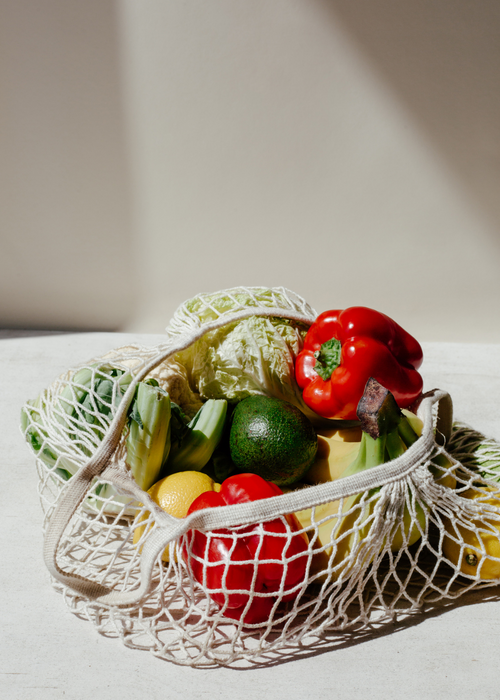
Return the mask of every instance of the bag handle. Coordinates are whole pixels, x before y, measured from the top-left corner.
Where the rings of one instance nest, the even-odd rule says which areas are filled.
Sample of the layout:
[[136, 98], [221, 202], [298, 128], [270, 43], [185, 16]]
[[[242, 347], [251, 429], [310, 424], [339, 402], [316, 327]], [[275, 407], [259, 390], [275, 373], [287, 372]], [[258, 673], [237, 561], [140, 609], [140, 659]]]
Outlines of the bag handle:
[[66, 583], [82, 594], [100, 604], [119, 607], [139, 605], [150, 590], [153, 568], [159, 556], [171, 541], [176, 540], [191, 529], [212, 530], [224, 527], [233, 527], [272, 519], [281, 515], [341, 499], [400, 480], [409, 474], [432, 453], [436, 445], [434, 430], [433, 407], [437, 402], [437, 422], [441, 421], [448, 425], [452, 424], [452, 403], [449, 394], [440, 390], [435, 390], [426, 395], [419, 407], [419, 414], [424, 422], [423, 434], [402, 456], [390, 462], [354, 475], [307, 489], [253, 502], [196, 511], [184, 519], [178, 519], [166, 513], [156, 504], [126, 475], [115, 467], [111, 466], [106, 470], [106, 476], [112, 478], [115, 484], [142, 501], [154, 514], [157, 526], [148, 536], [141, 552], [140, 567], [140, 585], [136, 590], [124, 592], [115, 591], [77, 576], [70, 582], [66, 575]]
[[[137, 384], [162, 362], [166, 361], [175, 354], [186, 349], [207, 333], [218, 329], [226, 325], [254, 316], [286, 318], [309, 326], [313, 323], [313, 318], [301, 312], [277, 307], [258, 308], [252, 307], [233, 313], [222, 314], [218, 319], [199, 327], [184, 335], [176, 342], [160, 346], [160, 352], [134, 375], [121, 401], [103, 440], [94, 454], [84, 466], [72, 477], [63, 491], [49, 519], [45, 532], [43, 551], [43, 557], [50, 574], [61, 583], [92, 599], [111, 594], [109, 589], [80, 575], [63, 571], [57, 563], [57, 554], [62, 536], [76, 510], [88, 494], [95, 477], [102, 475], [112, 461], [122, 437], [122, 432], [127, 419], [127, 413], [133, 398]], [[110, 468], [109, 474], [128, 491], [132, 491], [138, 500], [145, 501], [145, 492], [135, 485], [130, 477], [123, 483], [121, 471]]]

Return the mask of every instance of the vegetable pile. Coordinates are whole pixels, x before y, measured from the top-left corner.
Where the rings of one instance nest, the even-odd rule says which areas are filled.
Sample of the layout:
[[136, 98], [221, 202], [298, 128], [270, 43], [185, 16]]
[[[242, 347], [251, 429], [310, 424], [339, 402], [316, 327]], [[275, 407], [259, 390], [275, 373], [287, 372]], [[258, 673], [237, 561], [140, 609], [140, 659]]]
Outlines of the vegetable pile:
[[[126, 464], [139, 487], [163, 510], [179, 520], [201, 510], [276, 498], [289, 490], [310, 488], [319, 483], [352, 476], [397, 460], [420, 439], [422, 423], [412, 410], [422, 396], [423, 382], [418, 370], [424, 357], [419, 342], [388, 316], [363, 306], [323, 312], [310, 325], [277, 316], [250, 316], [208, 332], [172, 358], [161, 371], [138, 382], [122, 436]], [[348, 577], [354, 552], [365, 546], [375, 518], [388, 518], [384, 546], [395, 553], [415, 547], [429, 528], [427, 507], [410, 494], [400, 513], [380, 514], [379, 487], [369, 491], [258, 523], [209, 531], [192, 529], [162, 555], [163, 561], [179, 560], [224, 616], [250, 626], [267, 620], [275, 606], [293, 602], [312, 572], [319, 584]], [[110, 359], [75, 372], [59, 393], [53, 413], [59, 429], [68, 438], [73, 450], [58, 451], [39, 415], [45, 400], [42, 395], [22, 409], [22, 428], [31, 447], [55, 478], [66, 483], [80, 470], [83, 458], [95, 454], [132, 380], [133, 370]], [[500, 577], [500, 526], [495, 518], [487, 537], [474, 528], [467, 534], [450, 520], [443, 542], [446, 557], [466, 575], [490, 579]], [[141, 549], [153, 523], [141, 504], [120, 493], [112, 484], [102, 482], [84, 500], [86, 512], [128, 517], [134, 528], [133, 543]], [[454, 464], [437, 450], [427, 469], [437, 488], [454, 490], [458, 487]], [[183, 308], [207, 322], [230, 303], [226, 292], [189, 300]], [[462, 498], [500, 507], [499, 498], [488, 490], [462, 489]], [[279, 292], [259, 289], [260, 302], [273, 308], [287, 301]], [[500, 481], [485, 451], [477, 471]], [[167, 332], [171, 339], [182, 334], [182, 318], [175, 316]], [[252, 306], [252, 299], [242, 291], [237, 301]], [[366, 561], [379, 555], [367, 545]], [[457, 544], [460, 538], [468, 540], [470, 551]], [[496, 567], [487, 556], [499, 557]]]

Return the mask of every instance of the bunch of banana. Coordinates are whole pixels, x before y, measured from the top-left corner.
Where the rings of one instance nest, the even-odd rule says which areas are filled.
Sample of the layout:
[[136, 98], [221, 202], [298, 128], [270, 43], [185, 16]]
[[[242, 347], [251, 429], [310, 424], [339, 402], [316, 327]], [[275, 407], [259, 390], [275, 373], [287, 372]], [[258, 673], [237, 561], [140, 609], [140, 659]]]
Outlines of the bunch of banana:
[[[348, 438], [354, 442], [330, 438], [328, 442], [329, 454], [319, 458], [320, 463], [313, 466], [307, 476], [307, 480], [325, 480], [347, 477], [397, 458], [405, 452], [418, 438], [422, 431], [423, 424], [417, 416], [406, 410], [400, 411], [391, 393], [371, 378], [358, 407], [358, 417], [361, 423], [359, 431], [359, 442], [355, 442], [355, 434], [351, 431]], [[378, 488], [370, 492], [357, 494], [344, 499], [297, 512], [297, 517], [312, 538], [312, 546], [316, 552], [312, 564], [312, 573], [316, 573], [321, 581], [330, 574], [336, 578], [353, 564], [362, 561], [364, 557], [373, 558], [375, 552], [360, 553], [366, 542], [374, 522]], [[386, 540], [393, 552], [405, 547], [409, 547], [420, 539], [427, 527], [425, 510], [409, 492], [403, 506], [399, 506], [399, 511], [392, 512]], [[437, 453], [430, 468], [437, 482], [450, 488], [455, 488], [455, 480], [451, 472], [451, 463], [442, 455]]]

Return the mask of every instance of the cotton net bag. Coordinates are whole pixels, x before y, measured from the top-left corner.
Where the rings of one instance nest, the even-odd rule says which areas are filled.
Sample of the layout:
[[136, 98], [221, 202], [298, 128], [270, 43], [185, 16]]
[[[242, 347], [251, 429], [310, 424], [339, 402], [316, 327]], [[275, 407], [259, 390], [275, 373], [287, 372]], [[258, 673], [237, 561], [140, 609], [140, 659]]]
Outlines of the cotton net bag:
[[[44, 519], [44, 558], [54, 584], [72, 612], [91, 621], [101, 634], [119, 637], [126, 646], [147, 651], [178, 664], [196, 666], [263, 664], [341, 645], [351, 635], [366, 635], [434, 607], [448, 605], [471, 589], [497, 586], [500, 579], [500, 498], [497, 481], [500, 470], [500, 447], [468, 427], [452, 423], [452, 405], [448, 393], [436, 389], [423, 396], [416, 412], [423, 425], [419, 439], [399, 458], [354, 475], [253, 502], [196, 511], [182, 520], [166, 514], [136, 483], [126, 462], [127, 413], [138, 382], [152, 376], [193, 415], [210, 390], [210, 367], [201, 368], [199, 381], [193, 388], [179, 359], [198, 342], [216, 346], [219, 330], [250, 321], [255, 347], [259, 348], [259, 335], [279, 317], [287, 326], [277, 332], [290, 366], [316, 313], [302, 298], [286, 289], [235, 288], [212, 295], [200, 295], [180, 307], [168, 327], [165, 342], [155, 347], [127, 346], [68, 371], [23, 409], [22, 429], [35, 454]], [[217, 589], [211, 585], [209, 547], [212, 538], [224, 538], [233, 544], [250, 534], [258, 541], [256, 552], [248, 561], [226, 562]], [[266, 363], [249, 365], [250, 352], [243, 350], [236, 359], [247, 378], [246, 393], [260, 392], [274, 383]], [[268, 599], [266, 620], [232, 619], [229, 604], [233, 595], [240, 595], [248, 609], [256, 598]], [[283, 579], [270, 594], [254, 586], [260, 565], [276, 566]], [[261, 558], [267, 524], [280, 521], [275, 535], [282, 543], [280, 560]], [[272, 392], [306, 410], [291, 374], [291, 382], [276, 382]], [[253, 584], [244, 590], [236, 589], [232, 576], [237, 566], [254, 567]], [[298, 531], [291, 527], [290, 513], [302, 513], [300, 534], [308, 544], [298, 554], [289, 544]], [[87, 381], [84, 408], [81, 393], [84, 373], [93, 379], [106, 376], [107, 393], [93, 391], [99, 382]], [[290, 588], [283, 584], [288, 570], [300, 564], [304, 576]], [[205, 533], [206, 551], [193, 551], [194, 532]], [[95, 417], [89, 429], [89, 413]]]

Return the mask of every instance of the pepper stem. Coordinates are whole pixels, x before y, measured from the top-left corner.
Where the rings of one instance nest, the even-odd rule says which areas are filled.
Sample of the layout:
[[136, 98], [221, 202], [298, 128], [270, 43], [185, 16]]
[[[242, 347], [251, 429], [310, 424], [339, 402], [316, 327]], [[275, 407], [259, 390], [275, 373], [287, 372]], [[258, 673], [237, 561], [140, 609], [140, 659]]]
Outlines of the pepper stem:
[[335, 338], [332, 338], [321, 345], [320, 350], [316, 351], [314, 354], [316, 361], [314, 368], [315, 372], [325, 381], [329, 380], [334, 370], [339, 366], [341, 359], [341, 349], [342, 347], [340, 341]]

